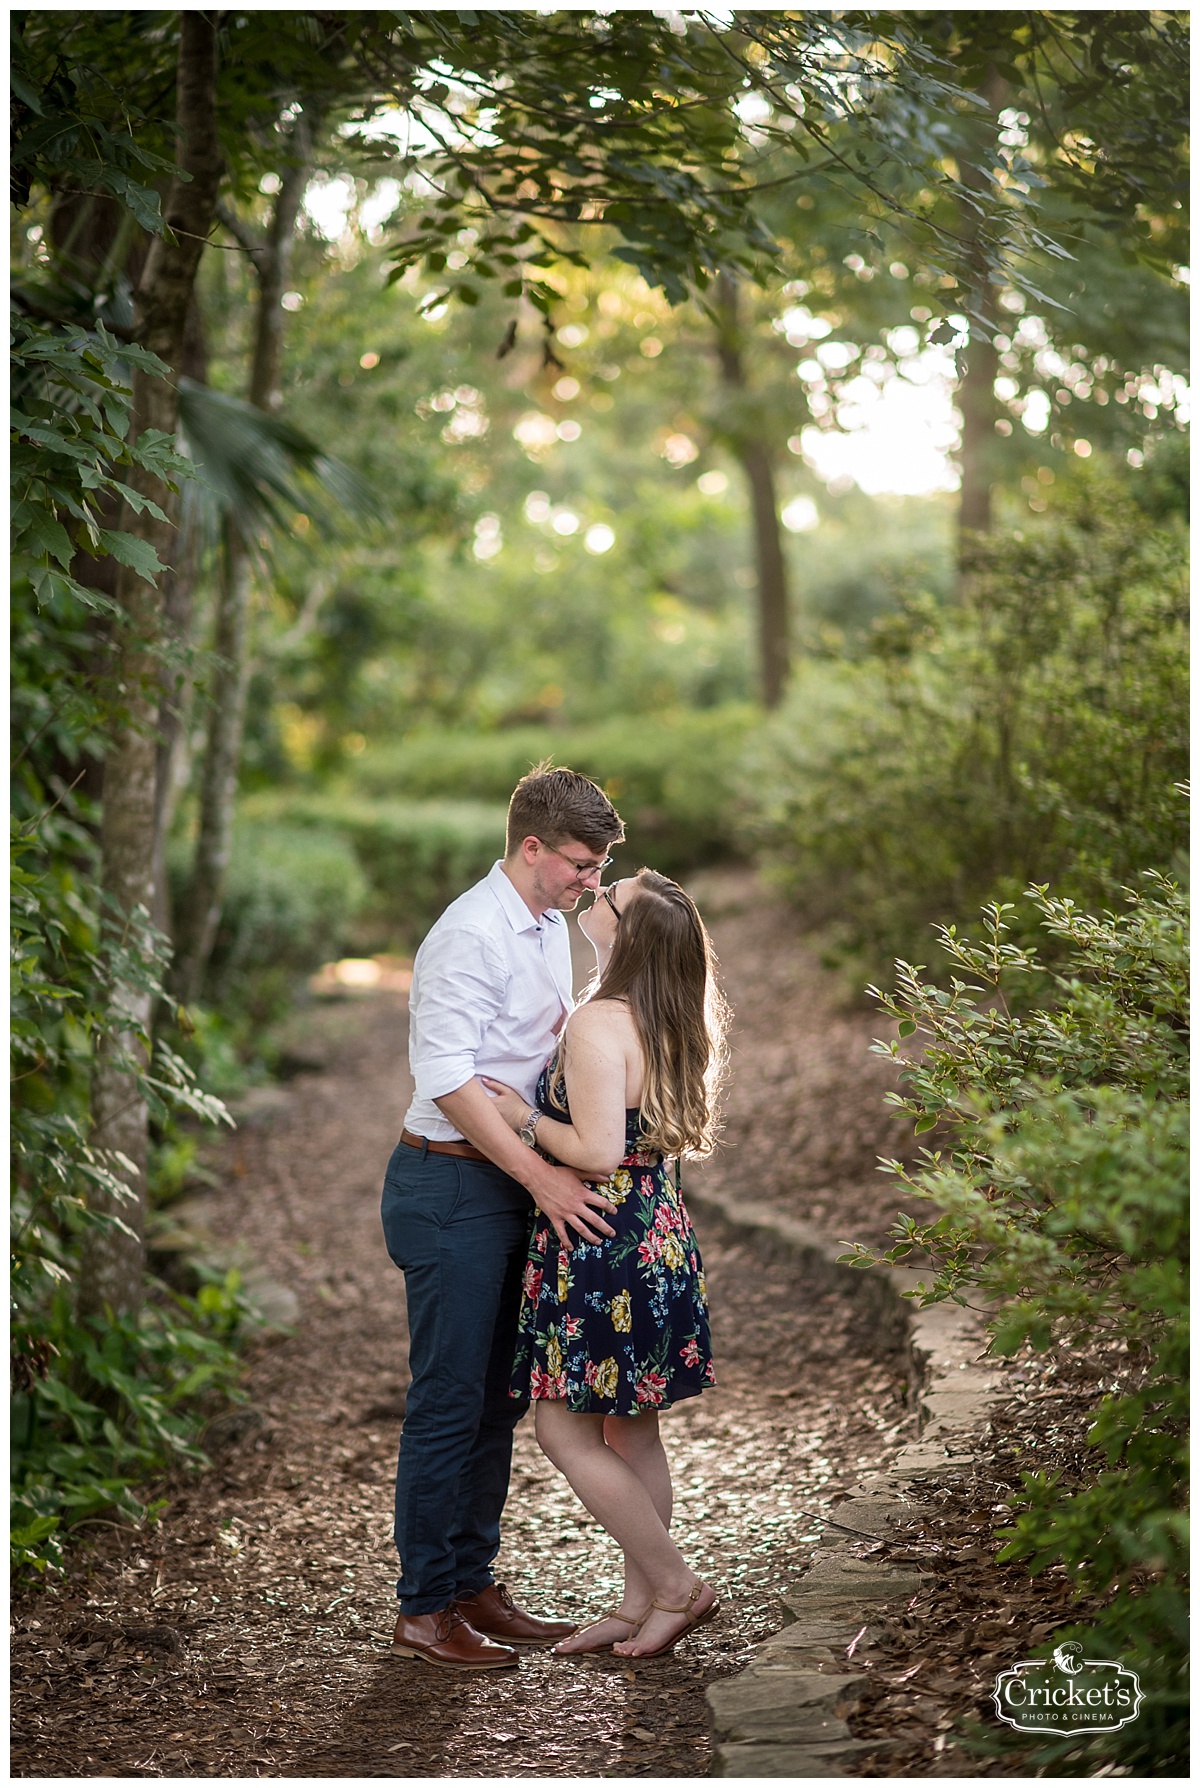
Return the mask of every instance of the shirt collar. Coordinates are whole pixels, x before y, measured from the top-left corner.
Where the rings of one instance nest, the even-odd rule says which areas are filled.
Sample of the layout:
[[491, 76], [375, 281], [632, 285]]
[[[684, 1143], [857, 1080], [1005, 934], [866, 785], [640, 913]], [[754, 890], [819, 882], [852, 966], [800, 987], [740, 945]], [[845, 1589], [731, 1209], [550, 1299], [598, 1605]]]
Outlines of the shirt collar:
[[501, 860], [497, 860], [485, 879], [514, 931], [521, 933], [530, 931], [539, 932], [544, 923], [560, 924], [565, 922], [562, 913], [554, 909], [548, 909], [539, 923], [503, 869]]

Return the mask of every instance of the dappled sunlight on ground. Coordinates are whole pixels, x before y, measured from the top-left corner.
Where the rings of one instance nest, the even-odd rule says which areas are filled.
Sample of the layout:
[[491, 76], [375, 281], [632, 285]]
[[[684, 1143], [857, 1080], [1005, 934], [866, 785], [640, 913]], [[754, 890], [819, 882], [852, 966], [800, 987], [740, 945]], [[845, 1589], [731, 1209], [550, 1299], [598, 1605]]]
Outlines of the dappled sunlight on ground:
[[[747, 1249], [700, 1225], [713, 1304], [719, 1387], [665, 1418], [679, 1497], [677, 1528], [685, 1555], [721, 1591], [723, 1613], [668, 1657], [638, 1666], [609, 1657], [564, 1661], [535, 1652], [495, 1679], [463, 1678], [390, 1656], [395, 1561], [390, 1538], [391, 1479], [405, 1386], [402, 1280], [385, 1256], [378, 1221], [378, 1187], [407, 1102], [406, 1011], [401, 995], [375, 990], [315, 1001], [287, 1022], [292, 1081], [244, 1105], [240, 1130], [207, 1148], [217, 1184], [184, 1200], [179, 1219], [217, 1255], [299, 1302], [295, 1332], [251, 1354], [248, 1418], [214, 1437], [215, 1469], [200, 1480], [171, 1483], [162, 1525], [142, 1532], [94, 1527], [59, 1593], [36, 1589], [17, 1599], [14, 1769], [18, 1774], [291, 1776], [704, 1775], [710, 1764], [704, 1687], [747, 1662], [751, 1646], [779, 1624], [778, 1592], [812, 1554], [821, 1509], [900, 1444], [908, 1421], [895, 1365], [871, 1357], [847, 1300], [806, 1290], [787, 1266], [764, 1267]], [[527, 1422], [520, 1431], [501, 1568], [516, 1596], [535, 1610], [587, 1617], [617, 1594], [617, 1554], [540, 1454]]]

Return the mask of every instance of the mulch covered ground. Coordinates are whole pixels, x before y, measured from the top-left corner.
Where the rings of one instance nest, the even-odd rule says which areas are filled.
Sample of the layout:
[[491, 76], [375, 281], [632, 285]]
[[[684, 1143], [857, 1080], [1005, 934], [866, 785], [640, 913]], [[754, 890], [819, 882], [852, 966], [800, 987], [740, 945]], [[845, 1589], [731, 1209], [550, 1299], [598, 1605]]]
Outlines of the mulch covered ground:
[[892, 1063], [870, 1052], [873, 1039], [894, 1035], [895, 1025], [824, 967], [798, 916], [744, 871], [715, 870], [694, 878], [695, 893], [710, 927], [735, 1020], [732, 1036], [733, 1077], [727, 1096], [722, 1151], [705, 1172], [705, 1184], [775, 1207], [824, 1231], [836, 1241], [886, 1242], [898, 1209], [928, 1216], [928, 1207], [904, 1199], [878, 1167], [879, 1158], [901, 1157], [912, 1151], [911, 1122], [886, 1103], [885, 1095], [898, 1084]]
[[[754, 1643], [779, 1626], [778, 1591], [800, 1572], [820, 1529], [810, 1515], [887, 1458], [912, 1430], [895, 1364], [873, 1357], [843, 1298], [812, 1295], [784, 1266], [765, 1268], [724, 1236], [703, 1231], [721, 1386], [671, 1414], [665, 1427], [679, 1493], [677, 1527], [688, 1558], [721, 1589], [724, 1613], [667, 1658], [637, 1666], [611, 1657], [568, 1661], [530, 1652], [518, 1671], [468, 1678], [390, 1656], [395, 1564], [390, 1535], [391, 1481], [405, 1385], [403, 1283], [382, 1249], [378, 1187], [407, 1102], [406, 1012], [396, 993], [313, 1004], [289, 1027], [292, 1062], [311, 1069], [248, 1100], [238, 1133], [208, 1148], [215, 1184], [175, 1214], [221, 1258], [240, 1262], [268, 1305], [295, 1316], [294, 1333], [250, 1351], [246, 1415], [214, 1424], [212, 1472], [163, 1487], [169, 1503], [160, 1524], [139, 1532], [95, 1525], [74, 1551], [66, 1583], [22, 1589], [15, 1603], [12, 1770], [18, 1776], [685, 1776], [706, 1774], [711, 1760], [703, 1689], [746, 1663]], [[618, 1594], [617, 1555], [521, 1427], [501, 1570], [517, 1598], [536, 1610], [588, 1617]]]
[[[929, 1512], [886, 1545], [856, 1545], [858, 1556], [909, 1565], [931, 1574], [929, 1582], [910, 1601], [887, 1610], [878, 1638], [856, 1647], [845, 1668], [864, 1673], [869, 1685], [846, 1712], [852, 1732], [859, 1737], [886, 1736], [893, 1744], [887, 1755], [866, 1761], [860, 1773], [873, 1776], [1008, 1776], [1024, 1774], [1035, 1741], [1022, 1739], [999, 1722], [991, 1697], [998, 1674], [1045, 1643], [1059, 1629], [1086, 1622], [1101, 1605], [1096, 1598], [1079, 1594], [1065, 1566], [1054, 1565], [1032, 1578], [1021, 1562], [997, 1564], [995, 1532], [1013, 1520], [1005, 1499], [1020, 1487], [1022, 1471], [1057, 1471], [1067, 1489], [1084, 1484], [1095, 1473], [1095, 1455], [1085, 1439], [1105, 1362], [1075, 1358], [1053, 1363], [1026, 1355], [1006, 1370], [1010, 1396], [991, 1413], [987, 1455], [963, 1476], [912, 1485]], [[1111, 1360], [1109, 1377], [1122, 1365]]]
[[[18, 1776], [699, 1776], [711, 1764], [704, 1687], [748, 1663], [753, 1645], [780, 1625], [779, 1591], [803, 1573], [820, 1531], [817, 1514], [889, 1458], [914, 1430], [895, 1362], [875, 1357], [840, 1294], [813, 1295], [786, 1266], [769, 1265], [702, 1223], [721, 1385], [667, 1418], [684, 1552], [720, 1589], [724, 1613], [662, 1661], [525, 1657], [518, 1671], [464, 1678], [389, 1654], [394, 1608], [391, 1483], [406, 1382], [403, 1283], [382, 1250], [378, 1187], [408, 1099], [405, 1005], [396, 991], [314, 1002], [289, 1022], [286, 1054], [295, 1078], [246, 1101], [238, 1133], [207, 1148], [214, 1183], [172, 1214], [214, 1256], [236, 1263], [290, 1333], [250, 1348], [245, 1412], [213, 1423], [213, 1471], [161, 1487], [169, 1503], [157, 1527], [89, 1527], [63, 1584], [20, 1588], [15, 1603], [12, 1772]], [[898, 1202], [875, 1157], [901, 1152], [905, 1130], [882, 1101], [893, 1072], [867, 1049], [883, 1027], [865, 1002], [850, 1009], [788, 913], [737, 874], [708, 877], [701, 886], [737, 1019], [725, 1153], [705, 1174], [821, 1227], [836, 1240], [884, 1240]], [[1061, 1572], [1030, 1580], [1020, 1566], [996, 1567], [989, 1536], [1023, 1464], [1086, 1470], [1082, 1437], [1095, 1377], [1055, 1378], [1029, 1363], [1014, 1368], [1012, 1401], [993, 1416], [994, 1457], [971, 1479], [925, 1487], [934, 1512], [892, 1549], [936, 1574], [928, 1591], [888, 1615], [881, 1638], [846, 1662], [870, 1684], [848, 1719], [859, 1735], [886, 1733], [900, 1747], [864, 1775], [1020, 1775], [1020, 1759], [976, 1752], [963, 1740], [964, 1719], [997, 1729], [987, 1698], [996, 1672], [1081, 1609]], [[517, 1597], [535, 1610], [588, 1618], [619, 1595], [616, 1554], [521, 1426], [501, 1571]]]

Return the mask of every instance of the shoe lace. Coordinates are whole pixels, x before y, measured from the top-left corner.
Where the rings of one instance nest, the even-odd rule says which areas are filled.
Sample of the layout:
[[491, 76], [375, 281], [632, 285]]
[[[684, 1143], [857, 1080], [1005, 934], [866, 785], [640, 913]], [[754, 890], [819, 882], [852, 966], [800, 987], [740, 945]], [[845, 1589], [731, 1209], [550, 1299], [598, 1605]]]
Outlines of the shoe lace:
[[516, 1613], [515, 1603], [505, 1585], [497, 1583], [493, 1586], [497, 1597], [506, 1611]]
[[465, 1616], [452, 1604], [440, 1613], [435, 1633], [437, 1643], [444, 1643], [458, 1624], [465, 1624]]

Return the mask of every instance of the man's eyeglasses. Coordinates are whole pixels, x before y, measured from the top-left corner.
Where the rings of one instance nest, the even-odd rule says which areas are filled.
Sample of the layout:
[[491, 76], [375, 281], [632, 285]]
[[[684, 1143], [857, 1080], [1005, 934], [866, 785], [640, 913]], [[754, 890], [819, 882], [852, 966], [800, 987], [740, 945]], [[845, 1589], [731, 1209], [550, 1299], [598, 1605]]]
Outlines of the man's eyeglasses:
[[612, 857], [606, 857], [601, 863], [581, 863], [569, 857], [556, 847], [548, 845], [545, 840], [539, 840], [546, 849], [559, 856], [569, 863], [581, 880], [587, 880], [594, 876], [600, 876], [613, 862]]

